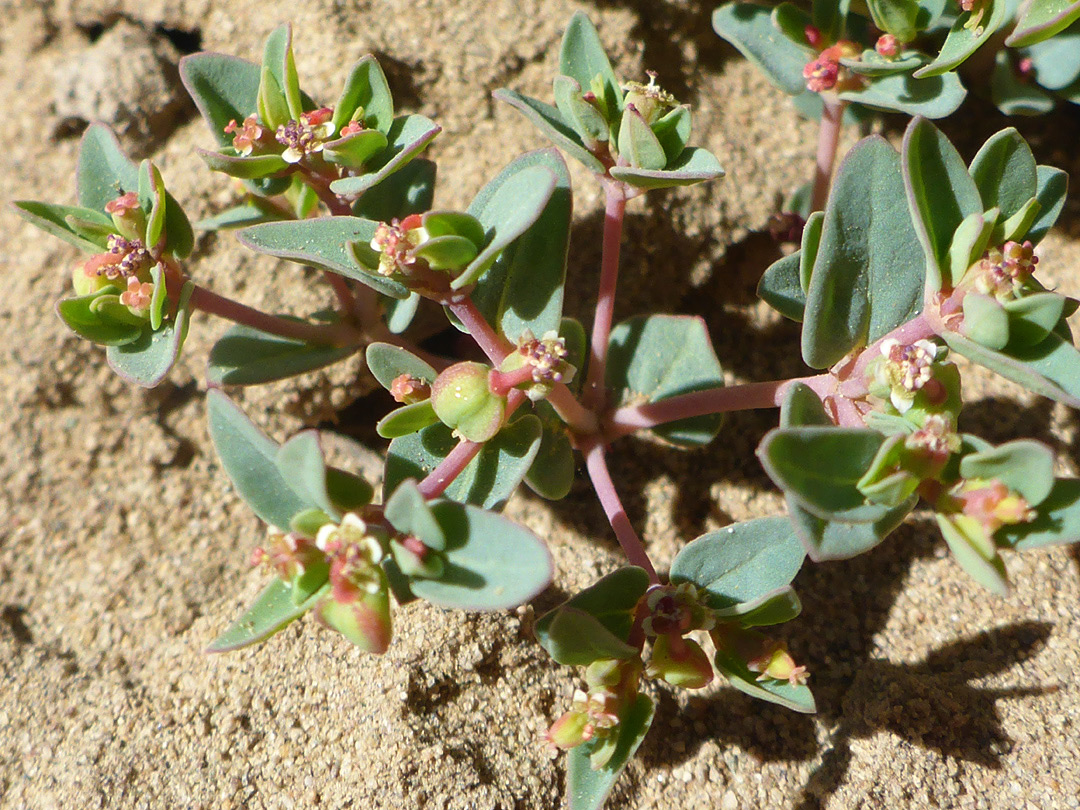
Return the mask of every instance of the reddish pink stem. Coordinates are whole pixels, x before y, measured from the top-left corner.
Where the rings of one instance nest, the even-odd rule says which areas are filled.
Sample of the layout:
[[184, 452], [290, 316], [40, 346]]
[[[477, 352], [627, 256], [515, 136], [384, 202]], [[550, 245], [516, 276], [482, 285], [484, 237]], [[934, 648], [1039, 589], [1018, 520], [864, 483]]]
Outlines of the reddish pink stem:
[[601, 270], [596, 308], [591, 336], [590, 360], [587, 377], [583, 392], [584, 406], [598, 412], [603, 409], [605, 397], [604, 387], [608, 346], [613, 317], [619, 268], [619, 257], [624, 215], [627, 198], [623, 185], [615, 181], [605, 181], [605, 220], [602, 244]]
[[458, 318], [492, 363], [496, 366], [500, 365], [507, 355], [513, 350], [513, 346], [503, 337], [497, 334], [470, 298], [466, 297], [461, 300], [452, 302], [447, 305], [451, 312]]
[[[458, 444], [417, 486], [426, 499], [439, 498], [450, 485], [465, 469], [484, 447], [484, 443], [461, 439]], [[504, 418], [504, 425], [510, 417], [525, 400], [526, 396], [523, 392], [515, 390], [510, 392]]]
[[647, 429], [685, 418], [742, 410], [779, 407], [788, 386], [796, 382], [807, 384], [823, 397], [832, 383], [830, 375], [824, 374], [814, 377], [754, 383], [712, 389], [680, 395], [656, 403], [618, 408], [606, 422], [605, 439], [611, 441], [639, 430]]
[[624, 553], [631, 564], [642, 568], [647, 572], [652, 583], [659, 584], [659, 578], [640, 538], [633, 528], [626, 513], [609, 474], [603, 444], [595, 443], [586, 449], [585, 454], [587, 470], [599, 500], [622, 548]]
[[[514, 348], [507, 339], [497, 334], [469, 297], [446, 305], [468, 330], [493, 365], [498, 367]], [[547, 399], [557, 413], [578, 435], [593, 435], [598, 428], [598, 420], [595, 414], [584, 407], [577, 401], [565, 384], [559, 383], [554, 386]]]
[[440, 497], [453, 481], [461, 473], [483, 448], [484, 444], [462, 439], [456, 446], [418, 485], [419, 490], [426, 499], [431, 499]]
[[831, 101], [823, 97], [824, 105], [820, 124], [817, 156], [811, 201], [811, 212], [824, 210], [829, 192], [834, 162], [836, 157], [843, 115], [848, 102], [839, 100]]
[[[236, 323], [246, 325], [264, 332], [316, 344], [345, 347], [359, 343], [361, 336], [353, 326], [346, 322], [318, 324], [268, 314], [195, 285], [190, 301], [192, 308], [230, 320]], [[170, 297], [174, 295], [173, 285], [169, 284]], [[179, 294], [179, 283], [174, 293]]]

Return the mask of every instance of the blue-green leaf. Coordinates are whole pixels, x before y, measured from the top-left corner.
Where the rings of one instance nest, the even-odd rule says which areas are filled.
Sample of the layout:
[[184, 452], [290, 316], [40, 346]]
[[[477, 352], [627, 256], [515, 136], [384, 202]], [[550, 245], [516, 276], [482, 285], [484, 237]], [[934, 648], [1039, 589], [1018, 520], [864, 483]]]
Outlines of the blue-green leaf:
[[806, 312], [802, 336], [802, 352], [805, 362], [813, 368], [828, 368], [854, 349], [872, 343], [918, 313], [922, 308], [924, 264], [904, 198], [899, 155], [884, 139], [874, 135], [857, 143], [843, 160], [830, 193], [806, 300]]
[[1038, 215], [1033, 225], [1029, 228], [1027, 236], [1034, 244], [1038, 244], [1055, 222], [1064, 206], [1068, 185], [1068, 174], [1062, 170], [1047, 166], [1037, 166], [1038, 189], [1036, 195], [1040, 206]]
[[564, 33], [560, 50], [560, 73], [575, 79], [583, 89], [590, 90], [596, 77], [601, 80], [603, 102], [612, 115], [621, 112], [622, 94], [620, 86], [601, 43], [595, 27], [586, 14], [579, 11], [571, 19]]
[[17, 213], [24, 219], [40, 229], [69, 243], [82, 250], [97, 253], [103, 251], [106, 246], [106, 237], [102, 235], [92, 239], [86, 232], [73, 226], [68, 218], [99, 224], [106, 231], [114, 231], [112, 220], [100, 211], [81, 207], [52, 204], [34, 201], [14, 201]]
[[1080, 541], [1080, 479], [1057, 479], [1047, 498], [1039, 504], [1036, 517], [1032, 522], [1007, 525], [998, 530], [997, 537], [1018, 550], [1023, 550]]
[[1014, 440], [990, 449], [966, 455], [960, 462], [960, 475], [966, 479], [998, 480], [1011, 490], [1020, 494], [1030, 506], [1037, 506], [1047, 498], [1054, 486], [1054, 455], [1050, 448], [1034, 440]]
[[[615, 401], [622, 405], [659, 402], [681, 394], [723, 387], [723, 373], [712, 346], [704, 321], [697, 317], [656, 315], [636, 317], [620, 323], [611, 331], [607, 372], [607, 385], [612, 390]], [[693, 447], [706, 444], [714, 438], [724, 420], [721, 414], [715, 414], [679, 420], [652, 429], [656, 435], [678, 446]]]
[[248, 247], [258, 252], [325, 269], [362, 282], [378, 291], [396, 298], [406, 298], [409, 292], [402, 284], [373, 272], [362, 269], [353, 256], [348, 244], [355, 242], [366, 245], [373, 239], [378, 223], [352, 216], [332, 216], [303, 220], [264, 223], [244, 229], [237, 234], [237, 238]]
[[870, 107], [900, 112], [909, 115], [920, 115], [934, 119], [947, 117], [956, 111], [966, 96], [966, 91], [958, 76], [954, 73], [918, 78], [907, 72], [899, 72], [875, 77], [860, 89], [843, 91], [838, 95], [842, 100], [856, 102]]
[[[994, 33], [1006, 23], [1010, 15], [1010, 5], [1015, 5], [1015, 0], [984, 0], [975, 11], [962, 12], [956, 19], [938, 55], [933, 62], [917, 71], [913, 76], [920, 78], [940, 75], [954, 70], [992, 37]], [[981, 19], [977, 25], [968, 25], [974, 13], [981, 15]]]
[[637, 604], [647, 591], [650, 583], [647, 571], [633, 566], [617, 569], [536, 620], [535, 633], [540, 644], [557, 662], [566, 665], [586, 665], [602, 657], [629, 658], [639, 651], [627, 643], [634, 623]]
[[614, 753], [603, 767], [595, 770], [591, 767], [590, 754], [596, 743], [587, 743], [570, 750], [567, 756], [567, 789], [569, 810], [600, 810], [621, 772], [640, 746], [652, 722], [655, 709], [653, 702], [648, 696], [640, 694], [620, 719]]
[[905, 132], [902, 153], [902, 165], [909, 210], [925, 256], [928, 287], [935, 291], [941, 289], [942, 273], [954, 233], [967, 215], [985, 211], [979, 191], [957, 151], [944, 135], [926, 119], [915, 118]]
[[613, 167], [610, 171], [611, 176], [637, 188], [652, 189], [692, 185], [705, 181], [716, 179], [724, 175], [724, 170], [714, 155], [706, 149], [698, 147], [686, 147], [678, 157], [663, 169], [651, 170], [631, 166], [623, 167]]
[[416, 596], [443, 607], [467, 610], [500, 610], [515, 607], [533, 598], [547, 587], [553, 574], [553, 563], [545, 544], [529, 530], [499, 515], [471, 505], [444, 500], [431, 505], [431, 513], [445, 537], [444, 570], [439, 579], [416, 578], [409, 585]]
[[206, 648], [206, 653], [216, 653], [232, 651], [263, 641], [278, 632], [312, 608], [330, 589], [327, 585], [303, 602], [296, 604], [292, 597], [292, 588], [280, 579], [275, 579], [259, 595], [254, 603], [223, 633]]
[[218, 53], [204, 52], [185, 56], [180, 60], [179, 69], [181, 79], [220, 147], [231, 145], [233, 136], [224, 131], [230, 121], [243, 122], [246, 117], [256, 113], [260, 75], [260, 66], [249, 61]]
[[417, 158], [397, 170], [377, 185], [366, 190], [352, 207], [355, 216], [378, 222], [389, 222], [395, 218], [403, 219], [409, 215], [426, 211], [432, 207], [436, 174], [436, 163], [423, 158]]
[[358, 108], [363, 110], [361, 119], [365, 125], [387, 135], [394, 121], [394, 109], [392, 97], [385, 75], [374, 56], [366, 55], [354, 65], [348, 77], [335, 107], [332, 121], [337, 133], [345, 126]]
[[805, 427], [775, 429], [766, 435], [758, 449], [758, 455], [765, 470], [772, 480], [801, 506], [820, 518], [850, 522], [876, 522], [883, 518], [890, 508], [868, 502], [856, 485], [870, 467], [884, 439], [881, 434], [868, 429], [821, 427]]
[[1037, 168], [1035, 159], [1027, 143], [1013, 127], [1000, 131], [987, 140], [973, 159], [968, 169], [979, 191], [985, 209], [996, 208], [1001, 210], [1000, 218], [1004, 220], [1021, 210], [1037, 192]]
[[414, 480], [408, 479], [401, 483], [385, 503], [384, 514], [391, 525], [401, 533], [417, 537], [427, 547], [437, 551], [446, 549], [446, 537], [442, 528], [432, 512], [430, 507]]
[[804, 66], [815, 57], [812, 50], [787, 38], [773, 22], [769, 8], [750, 3], [729, 3], [716, 9], [712, 17], [712, 25], [718, 35], [732, 44], [774, 84], [789, 95], [797, 95], [805, 91], [805, 81], [802, 74]]
[[383, 438], [394, 439], [414, 434], [428, 427], [439, 423], [439, 419], [429, 398], [420, 402], [404, 405], [392, 411], [377, 422], [375, 431]]
[[782, 315], [797, 322], [803, 321], [806, 303], [805, 293], [800, 283], [801, 251], [797, 251], [776, 261], [764, 271], [757, 288], [757, 295], [774, 309]]
[[104, 124], [94, 123], [87, 128], [80, 144], [77, 172], [78, 199], [80, 206], [104, 212], [105, 205], [119, 196], [139, 189], [138, 168], [121, 150], [115, 134]]
[[[492, 509], [501, 508], [524, 477], [539, 448], [541, 429], [539, 420], [532, 416], [525, 416], [504, 427], [484, 448], [446, 490], [446, 497]], [[384, 494], [391, 492], [406, 478], [422, 479], [442, 461], [457, 444], [449, 428], [440, 424], [426, 428], [418, 433], [395, 439], [389, 447], [384, 480]]]
[[195, 285], [189, 282], [184, 285], [172, 319], [157, 330], [145, 329], [137, 340], [121, 345], [108, 346], [106, 353], [109, 365], [122, 378], [145, 387], [153, 387], [162, 381], [176, 360], [187, 334], [190, 315], [189, 300]]
[[[473, 302], [490, 323], [510, 340], [515, 341], [527, 330], [537, 337], [560, 328], [572, 212], [571, 177], [564, 160], [553, 148], [524, 154], [511, 165], [535, 165], [548, 169], [555, 176], [555, 186], [539, 217], [517, 240], [501, 253], [477, 282], [472, 294]], [[492, 204], [490, 199], [483, 202], [484, 209]], [[482, 201], [479, 194], [474, 205]]]
[[367, 367], [385, 389], [390, 390], [394, 379], [405, 373], [431, 384], [435, 379], [438, 373], [426, 362], [405, 349], [388, 343], [375, 342], [368, 345], [366, 352]]
[[342, 178], [331, 183], [331, 189], [334, 193], [345, 196], [360, 194], [373, 187], [405, 166], [422, 152], [442, 129], [437, 124], [423, 116], [416, 114], [396, 117], [387, 133], [388, 145], [385, 151], [375, 163], [372, 171], [356, 176]]
[[1035, 346], [1013, 349], [1007, 353], [991, 350], [955, 332], [946, 331], [942, 336], [950, 348], [965, 357], [1023, 386], [1028, 390], [1080, 409], [1080, 352], [1057, 333], [1052, 333], [1043, 341]]
[[555, 189], [558, 179], [553, 171], [527, 154], [513, 162], [479, 192], [467, 211], [482, 223], [489, 238], [483, 249], [451, 284], [454, 289], [462, 289], [476, 282], [508, 245], [528, 230], [543, 212]]
[[212, 347], [208, 361], [207, 378], [210, 383], [222, 385], [253, 385], [284, 379], [321, 368], [348, 357], [356, 351], [354, 346], [334, 347], [313, 345], [302, 341], [270, 334], [244, 325], [234, 325]]
[[1029, 4], [1010, 36], [1005, 40], [1005, 44], [1011, 47], [1023, 47], [1044, 41], [1063, 30], [1080, 17], [1080, 3], [1076, 0], [1037, 0]]
[[970, 540], [951, 517], [941, 514], [934, 515], [942, 534], [957, 561], [966, 572], [982, 586], [999, 596], [1005, 596], [1008, 592], [1007, 575], [1001, 556], [995, 552], [989, 559], [977, 545]]
[[715, 608], [728, 608], [739, 603], [752, 602], [789, 584], [802, 566], [805, 553], [788, 520], [782, 517], [767, 517], [732, 525], [699, 537], [684, 547], [673, 561], [670, 574], [671, 583], [690, 582], [699, 588], [708, 604]]
[[290, 530], [290, 522], [295, 515], [318, 505], [305, 493], [298, 490], [281, 473], [276, 462], [278, 445], [259, 430], [225, 394], [215, 388], [207, 392], [207, 402], [209, 433], [223, 467], [233, 483], [235, 489], [261, 520], [286, 532]]
[[815, 713], [816, 704], [810, 689], [804, 684], [793, 685], [787, 682], [768, 678], [759, 681], [756, 673], [750, 671], [744, 662], [737, 655], [722, 649], [717, 651], [713, 661], [716, 667], [736, 689], [758, 699], [777, 704], [802, 713]]

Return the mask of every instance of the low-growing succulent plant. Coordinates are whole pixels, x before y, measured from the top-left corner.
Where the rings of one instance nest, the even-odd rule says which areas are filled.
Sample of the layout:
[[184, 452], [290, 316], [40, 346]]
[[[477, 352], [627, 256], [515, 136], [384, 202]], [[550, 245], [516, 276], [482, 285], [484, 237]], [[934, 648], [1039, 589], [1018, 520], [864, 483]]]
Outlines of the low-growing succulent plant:
[[[262, 641], [307, 613], [367, 652], [382, 653], [393, 640], [393, 605], [416, 599], [463, 610], [501, 610], [526, 603], [551, 583], [553, 562], [542, 539], [499, 513], [522, 481], [545, 499], [564, 498], [573, 483], [578, 453], [628, 562], [536, 621], [536, 638], [556, 662], [579, 669], [583, 686], [544, 736], [550, 747], [568, 751], [568, 802], [573, 810], [599, 808], [653, 721], [652, 681], [683, 689], [702, 689], [719, 677], [750, 695], [802, 712], [815, 711], [807, 670], [767, 629], [796, 618], [802, 606], [791, 584], [804, 562], [852, 557], [882, 542], [922, 500], [963, 569], [996, 594], [1007, 590], [1002, 553], [1080, 539], [1080, 482], [1056, 477], [1051, 449], [1027, 438], [994, 445], [959, 429], [963, 401], [956, 353], [1057, 401], [1080, 407], [1080, 359], [1066, 321], [1078, 304], [1037, 281], [1038, 247], [1065, 202], [1065, 173], [1040, 165], [1014, 129], [989, 139], [969, 166], [928, 119], [912, 120], [899, 152], [879, 135], [862, 140], [846, 155], [821, 210], [807, 216], [799, 249], [767, 268], [758, 291], [767, 302], [802, 325], [801, 356], [815, 373], [796, 379], [726, 386], [702, 320], [655, 313], [612, 324], [626, 201], [650, 190], [717, 179], [723, 172], [711, 152], [689, 145], [691, 113], [656, 82], [619, 82], [587, 17], [578, 14], [563, 39], [553, 105], [505, 89], [495, 92], [596, 176], [606, 201], [598, 302], [591, 330], [562, 314], [573, 195], [567, 166], [555, 148], [525, 153], [484, 186], [465, 211], [432, 210], [435, 164], [417, 156], [440, 130], [421, 115], [396, 116], [386, 80], [371, 56], [358, 61], [334, 107], [323, 107], [299, 90], [288, 27], [270, 35], [261, 65], [217, 54], [189, 55], [180, 70], [218, 145], [202, 154], [209, 167], [245, 181], [244, 200], [199, 227], [234, 228], [252, 250], [323, 270], [337, 305], [308, 319], [263, 313], [200, 287], [182, 263], [193, 250], [192, 228], [152, 163], [131, 164], [104, 126], [91, 126], [82, 142], [76, 206], [19, 202], [29, 221], [93, 254], [73, 270], [74, 296], [59, 303], [59, 315], [80, 336], [103, 345], [116, 371], [146, 386], [161, 381], [183, 343], [190, 311], [201, 310], [235, 321], [209, 354], [207, 406], [211, 440], [235, 489], [268, 528], [253, 560], [267, 567], [269, 583], [255, 601], [208, 649], [219, 653]], [[1002, 23], [1005, 3], [987, 0], [957, 16], [936, 58], [914, 52], [912, 43], [945, 24], [944, 3], [869, 2], [870, 19], [888, 34], [867, 52], [870, 24], [843, 4], [815, 3], [812, 18], [784, 3], [771, 14], [747, 3], [724, 6], [715, 25], [792, 92], [828, 93], [827, 115], [848, 102], [939, 114], [963, 93], [952, 69]], [[727, 411], [778, 406], [779, 424], [758, 447], [760, 462], [787, 499], [788, 513], [737, 523], [688, 541], [661, 577], [626, 515], [607, 465], [606, 447], [642, 430], [678, 447], [700, 447], [713, 440]], [[221, 389], [295, 376], [363, 351], [370, 372], [400, 405], [375, 426], [389, 442], [380, 492], [361, 476], [327, 463], [317, 430], [304, 430], [280, 444], [260, 431]], [[415, 346], [408, 330], [421, 298], [443, 307], [450, 323], [473, 339], [487, 362], [433, 355]], [[1073, 20], [1072, 5], [1036, 33], [1035, 2], [1011, 36], [1023, 44]], [[890, 102], [899, 87], [922, 100], [913, 107]]]
[[1052, 110], [1058, 99], [1080, 104], [1080, 3], [1063, 0], [867, 0], [861, 4], [843, 0], [813, 0], [809, 12], [791, 1], [765, 5], [752, 2], [729, 2], [716, 9], [712, 18], [715, 31], [751, 61], [807, 115], [821, 118], [818, 165], [813, 183], [794, 192], [785, 206], [785, 214], [804, 217], [824, 206], [837, 145], [838, 132], [842, 119], [866, 121], [876, 109], [940, 119], [953, 114], [964, 100], [968, 87], [989, 97], [1006, 115], [1038, 115]]

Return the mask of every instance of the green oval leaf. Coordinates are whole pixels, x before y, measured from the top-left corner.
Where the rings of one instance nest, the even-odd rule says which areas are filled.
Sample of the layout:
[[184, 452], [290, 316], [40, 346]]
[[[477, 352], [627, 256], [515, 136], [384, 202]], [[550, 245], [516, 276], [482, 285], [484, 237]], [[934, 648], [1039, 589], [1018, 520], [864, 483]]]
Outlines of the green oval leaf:
[[759, 681], [757, 674], [750, 671], [744, 662], [737, 655], [721, 649], [717, 651], [713, 661], [717, 670], [737, 689], [755, 698], [780, 705], [786, 708], [803, 713], [816, 713], [816, 704], [810, 689], [804, 684], [793, 685], [787, 682], [769, 678]]
[[105, 124], [95, 123], [88, 127], [81, 140], [76, 175], [79, 205], [97, 211], [104, 211], [105, 205], [125, 193], [139, 190], [138, 168], [122, 151], [114, 133]]
[[[606, 381], [616, 401], [623, 405], [659, 402], [677, 395], [723, 387], [723, 373], [712, 346], [704, 321], [697, 317], [657, 315], [636, 317], [619, 324], [611, 331]], [[723, 421], [721, 413], [675, 421], [652, 429], [655, 435], [678, 446], [689, 447], [701, 446], [713, 440]]]
[[672, 563], [670, 578], [672, 583], [691, 582], [701, 590], [703, 596], [711, 607], [724, 609], [737, 604], [755, 601], [788, 585], [802, 566], [805, 553], [788, 520], [782, 517], [768, 517], [731, 525], [697, 538], [682, 549]]
[[369, 343], [366, 353], [367, 367], [385, 389], [390, 390], [393, 380], [404, 373], [430, 383], [435, 380], [437, 373], [430, 365], [404, 348], [381, 342]]
[[884, 439], [880, 433], [865, 429], [822, 427], [776, 428], [765, 436], [757, 452], [765, 471], [776, 484], [812, 514], [827, 520], [841, 520], [845, 522], [877, 522], [889, 511], [888, 507], [868, 503], [856, 484], [871, 466]]
[[269, 334], [244, 325], [234, 325], [213, 346], [208, 359], [207, 378], [210, 383], [222, 385], [255, 385], [292, 377], [330, 365], [355, 353], [356, 347], [330, 347], [313, 345], [302, 341]]
[[[34, 201], [14, 201], [16, 212], [24, 219], [47, 233], [62, 239], [82, 250], [94, 253], [102, 252], [106, 246], [104, 232], [110, 232], [114, 230], [111, 218], [99, 211], [81, 207], [52, 204]], [[74, 226], [68, 218], [99, 224], [103, 230], [102, 235], [91, 238], [85, 231]]]
[[183, 286], [174, 316], [158, 330], [144, 329], [136, 340], [120, 345], [109, 346], [106, 351], [107, 360], [111, 368], [123, 379], [145, 387], [154, 387], [162, 381], [175, 362], [187, 335], [190, 316], [190, 298], [194, 288], [193, 283], [188, 282]]
[[469, 610], [500, 610], [515, 607], [533, 598], [547, 587], [553, 574], [553, 563], [545, 544], [527, 529], [499, 515], [471, 505], [443, 500], [432, 505], [431, 512], [445, 537], [445, 567], [440, 579], [419, 578], [411, 580], [410, 587], [415, 595], [442, 607]]
[[876, 135], [858, 142], [843, 160], [829, 196], [806, 299], [806, 312], [802, 334], [802, 355], [808, 366], [824, 369], [836, 363], [856, 347], [870, 344], [921, 312], [924, 285], [923, 260], [915, 246], [917, 239], [904, 198], [899, 155], [884, 139]]
[[232, 136], [224, 131], [230, 121], [243, 122], [246, 117], [256, 112], [260, 75], [260, 67], [252, 62], [224, 54], [209, 52], [202, 52], [182, 57], [179, 63], [179, 73], [185, 87], [212, 133], [219, 146], [231, 146]]
[[359, 281], [385, 294], [398, 298], [406, 298], [409, 292], [402, 284], [361, 268], [354, 259], [348, 244], [355, 242], [367, 245], [374, 236], [378, 223], [352, 216], [332, 216], [303, 220], [265, 223], [244, 229], [236, 237], [246, 246], [258, 252], [328, 270]]
[[622, 96], [621, 88], [601, 43], [596, 28], [585, 13], [578, 11], [571, 19], [564, 33], [560, 49], [560, 73], [574, 79], [584, 89], [593, 89], [593, 81], [598, 77], [603, 91], [596, 95], [602, 96], [607, 109], [613, 113], [621, 112]]
[[394, 120], [394, 109], [392, 96], [384, 73], [374, 56], [369, 54], [365, 56], [354, 65], [347, 78], [334, 110], [332, 121], [337, 133], [349, 122], [357, 109], [363, 110], [361, 119], [365, 126], [372, 128], [386, 136], [389, 132]]
[[957, 110], [966, 96], [966, 91], [958, 76], [953, 73], [917, 78], [906, 72], [877, 76], [860, 89], [843, 91], [838, 95], [842, 100], [856, 102], [873, 108], [901, 112], [908, 115], [920, 115], [933, 119], [947, 117]]
[[706, 149], [695, 147], [686, 147], [677, 159], [668, 164], [665, 169], [651, 170], [629, 166], [625, 167], [617, 166], [610, 169], [611, 176], [636, 188], [653, 189], [694, 185], [698, 183], [719, 178], [724, 175], [724, 170], [714, 155]]
[[540, 618], [536, 621], [535, 632], [538, 641], [554, 660], [563, 665], [587, 665], [600, 658], [609, 657], [624, 659], [639, 654], [639, 650], [628, 644], [638, 603], [650, 585], [648, 574], [641, 568], [629, 566], [613, 571]]
[[1080, 3], [1076, 0], [1038, 0], [1029, 4], [1010, 36], [1004, 41], [1008, 47], [1023, 47], [1043, 41], [1063, 30], [1080, 17]]
[[998, 530], [996, 536], [1018, 550], [1023, 550], [1080, 541], [1080, 482], [1076, 479], [1057, 479], [1048, 496], [1039, 505], [1036, 518], [1033, 522], [1007, 525]]
[[440, 421], [432, 405], [431, 399], [420, 402], [405, 405], [392, 411], [381, 419], [376, 425], [376, 431], [382, 438], [395, 439], [416, 433]]
[[[954, 22], [938, 55], [933, 62], [917, 71], [913, 76], [920, 78], [935, 76], [954, 70], [992, 37], [1008, 20], [1012, 3], [1008, 0], [984, 0], [975, 11], [961, 12]], [[976, 13], [981, 15], [981, 19], [977, 25], [970, 25], [971, 18]]]
[[949, 348], [967, 358], [1023, 386], [1033, 392], [1076, 408], [1080, 407], [1080, 352], [1057, 333], [1051, 333], [1045, 340], [1034, 346], [1009, 349], [1008, 353], [989, 349], [955, 332], [947, 331], [941, 334]]
[[416, 114], [396, 117], [386, 134], [388, 144], [383, 154], [373, 161], [373, 170], [364, 174], [342, 178], [331, 183], [331, 190], [335, 193], [344, 196], [358, 195], [375, 186], [405, 166], [422, 152], [441, 131], [441, 127], [426, 117]]
[[[446, 490], [446, 497], [492, 509], [501, 508], [519, 484], [529, 468], [539, 448], [541, 429], [538, 418], [527, 415], [504, 427], [483, 449]], [[392, 491], [407, 478], [422, 479], [442, 461], [457, 444], [449, 428], [440, 424], [392, 441], [388, 451], [383, 488], [384, 494]]]
[[614, 753], [603, 767], [595, 770], [591, 766], [590, 755], [596, 743], [587, 743], [571, 749], [567, 756], [567, 789], [569, 810], [599, 810], [603, 804], [623, 769], [639, 748], [652, 722], [655, 709], [653, 702], [648, 696], [639, 694], [620, 719]]
[[936, 514], [935, 518], [942, 534], [958, 563], [975, 581], [998, 596], [1006, 596], [1008, 592], [1007, 574], [1001, 556], [995, 553], [989, 560], [974, 543], [964, 534], [953, 520], [946, 515]]
[[446, 538], [444, 532], [414, 480], [408, 479], [401, 483], [387, 500], [384, 509], [384, 515], [391, 525], [401, 533], [417, 537], [429, 548], [440, 551], [446, 548]]
[[718, 35], [736, 47], [748, 60], [759, 68], [772, 83], [789, 95], [798, 95], [806, 89], [802, 72], [805, 65], [815, 57], [811, 49], [786, 37], [774, 23], [769, 8], [750, 3], [728, 3], [716, 9], [712, 16], [712, 26]]
[[1054, 456], [1050, 448], [1034, 440], [1015, 440], [987, 450], [967, 455], [960, 461], [960, 473], [963, 478], [970, 479], [975, 478], [1000, 481], [1009, 489], [1020, 494], [1030, 506], [1037, 506], [1045, 500], [1054, 486]]
[[[564, 288], [572, 213], [571, 179], [566, 163], [556, 150], [550, 148], [524, 154], [503, 171], [510, 172], [512, 167], [539, 166], [551, 171], [556, 180], [552, 193], [536, 221], [510, 246], [500, 254], [479, 279], [472, 292], [473, 302], [490, 323], [512, 341], [516, 341], [527, 331], [538, 337], [548, 332], [561, 329]], [[478, 205], [482, 199], [479, 194], [472, 205]]]
[[958, 152], [943, 134], [926, 119], [915, 118], [905, 132], [901, 156], [907, 201], [918, 239], [924, 250], [928, 286], [935, 291], [942, 288], [942, 272], [954, 233], [966, 216], [985, 210], [977, 187]]
[[299, 605], [292, 599], [292, 587], [279, 579], [275, 579], [259, 595], [254, 603], [225, 631], [206, 648], [206, 653], [218, 653], [232, 651], [263, 641], [278, 632], [312, 608], [331, 588], [327, 585]]
[[558, 179], [550, 169], [535, 162], [519, 159], [513, 162], [479, 192], [467, 211], [483, 224], [488, 237], [483, 249], [451, 284], [453, 289], [461, 289], [476, 282], [508, 245], [524, 233], [542, 214], [555, 189]]
[[221, 391], [211, 388], [206, 395], [210, 436], [225, 471], [231, 480], [237, 492], [261, 520], [287, 532], [293, 517], [300, 512], [319, 506], [306, 493], [291, 484], [282, 474], [276, 462], [279, 446], [258, 429], [236, 405]]

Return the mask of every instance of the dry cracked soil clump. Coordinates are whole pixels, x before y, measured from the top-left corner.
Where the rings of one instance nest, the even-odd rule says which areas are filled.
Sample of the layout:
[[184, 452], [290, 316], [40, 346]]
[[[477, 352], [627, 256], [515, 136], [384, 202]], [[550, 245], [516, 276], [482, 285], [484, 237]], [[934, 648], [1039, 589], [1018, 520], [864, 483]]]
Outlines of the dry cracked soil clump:
[[[67, 286], [75, 251], [20, 222], [7, 204], [1, 209], [3, 294], [0, 306], [0, 681], [0, 808], [405, 808], [545, 810], [563, 805], [562, 763], [546, 757], [538, 735], [561, 712], [574, 684], [530, 639], [532, 618], [621, 562], [603, 515], [583, 483], [557, 505], [519, 494], [508, 512], [549, 542], [557, 565], [555, 585], [526, 610], [494, 615], [451, 614], [418, 603], [398, 611], [395, 642], [385, 657], [364, 656], [340, 637], [301, 621], [261, 647], [212, 658], [201, 651], [263, 583], [246, 563], [263, 530], [232, 492], [209, 447], [203, 415], [204, 357], [224, 325], [197, 317], [182, 359], [163, 386], [144, 392], [111, 375], [101, 351], [69, 335], [52, 311]], [[711, 4], [693, 0], [628, 0], [594, 4], [557, 0], [148, 0], [0, 0], [0, 98], [5, 99], [4, 197], [71, 202], [79, 122], [97, 116], [116, 126], [135, 157], [153, 154], [174, 194], [196, 219], [223, 208], [236, 189], [204, 168], [193, 150], [211, 142], [175, 84], [176, 56], [201, 47], [257, 59], [263, 38], [281, 21], [294, 23], [299, 71], [312, 95], [331, 99], [350, 64], [369, 51], [379, 56], [401, 107], [427, 114], [445, 128], [430, 154], [440, 162], [439, 207], [460, 206], [518, 152], [544, 144], [517, 113], [490, 100], [498, 86], [548, 98], [562, 27], [579, 7], [589, 11], [622, 76], [640, 78], [647, 67], [695, 111], [696, 140], [719, 156], [729, 176], [714, 186], [651, 196], [629, 208], [618, 318], [650, 310], [703, 315], [731, 381], [798, 374], [797, 330], [753, 300], [755, 281], [777, 251], [763, 231], [777, 198], [810, 170], [816, 130], [709, 30]], [[1067, 808], [1080, 806], [1080, 554], [1063, 548], [1008, 558], [1012, 595], [992, 598], [962, 574], [926, 521], [916, 518], [881, 547], [853, 561], [808, 567], [795, 583], [806, 607], [786, 640], [811, 669], [820, 714], [800, 717], [719, 686], [691, 695], [660, 692], [655, 728], [613, 794], [612, 808]], [[683, 543], [704, 531], [783, 508], [752, 455], [775, 413], [732, 416], [714, 446], [690, 454], [631, 439], [615, 447], [610, 458], [633, 519], [658, 563], [666, 566]], [[371, 472], [382, 448], [368, 427], [370, 387], [357, 361], [300, 379], [241, 392], [243, 408], [279, 440], [305, 426], [322, 425], [362, 439]], [[314, 275], [248, 252], [224, 234], [200, 237], [192, 272], [215, 289], [270, 310], [310, 312], [329, 300]], [[1027, 434], [1050, 443], [1073, 475], [1080, 452], [1076, 414], [973, 370], [965, 376], [966, 426], [997, 442]], [[568, 296], [570, 315], [590, 313], [602, 223], [598, 187], [574, 168], [576, 207]], [[1039, 263], [1045, 284], [1080, 292], [1080, 200], [1074, 191]], [[1080, 117], [1074, 108], [1021, 126], [1039, 159], [1080, 174]], [[975, 100], [946, 129], [967, 156], [1005, 121]], [[895, 140], [903, 121], [889, 120], [885, 133]]]

